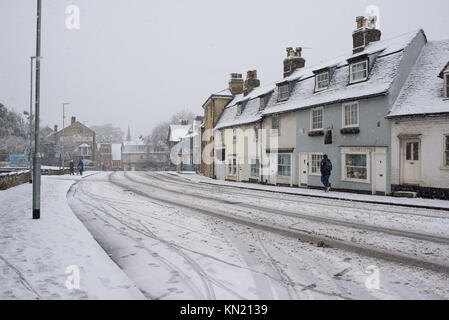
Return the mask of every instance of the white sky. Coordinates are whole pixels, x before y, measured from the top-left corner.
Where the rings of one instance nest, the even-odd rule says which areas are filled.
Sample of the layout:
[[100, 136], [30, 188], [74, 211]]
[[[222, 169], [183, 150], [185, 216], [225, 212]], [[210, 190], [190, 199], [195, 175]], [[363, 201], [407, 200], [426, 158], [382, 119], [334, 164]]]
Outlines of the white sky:
[[[72, 115], [89, 126], [111, 122], [125, 131], [130, 123], [133, 135], [148, 134], [157, 122], [168, 119], [174, 113], [186, 107], [200, 115], [204, 114], [201, 105], [209, 94], [227, 87], [230, 72], [246, 74], [246, 70], [257, 69], [262, 86], [282, 78], [282, 66], [286, 47], [305, 46], [313, 49], [303, 50], [306, 65], [310, 66], [352, 50], [352, 32], [355, 28], [355, 17], [364, 14], [366, 6], [374, 4], [380, 8], [380, 28], [384, 39], [420, 28], [424, 29], [429, 40], [449, 39], [449, 1], [445, 0], [382, 0], [372, 1], [358, 0], [322, 1], [180, 0], [159, 1], [141, 0], [43, 0], [43, 6], [41, 115], [44, 124], [62, 126], [62, 102], [72, 103], [66, 109], [66, 124]], [[35, 54], [36, 0], [0, 0], [0, 102], [17, 111], [29, 110], [30, 71], [29, 57]], [[65, 8], [72, 4], [79, 6], [81, 13], [81, 30], [71, 31], [65, 27]]]

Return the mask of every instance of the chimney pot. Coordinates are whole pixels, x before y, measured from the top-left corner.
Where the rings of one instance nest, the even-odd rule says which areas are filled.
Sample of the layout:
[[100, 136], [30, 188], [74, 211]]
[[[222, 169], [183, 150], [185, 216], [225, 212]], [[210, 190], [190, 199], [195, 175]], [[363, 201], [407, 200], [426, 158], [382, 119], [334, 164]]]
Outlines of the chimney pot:
[[301, 47], [296, 47], [294, 51], [292, 47], [289, 47], [286, 49], [287, 53], [287, 57], [284, 61], [284, 78], [289, 76], [296, 70], [305, 66], [305, 59], [301, 57], [302, 49]]
[[229, 82], [229, 89], [232, 95], [237, 95], [242, 93], [244, 89], [244, 80], [243, 82], [242, 74], [236, 73], [231, 73], [231, 78]]
[[58, 125], [54, 125], [54, 131], [57, 132], [58, 130]]
[[381, 31], [376, 28], [376, 24], [377, 18], [376, 16], [370, 16], [369, 19], [363, 16], [356, 17], [357, 29], [353, 33], [353, 54], [357, 53], [362, 52], [367, 45], [372, 42], [379, 41], [381, 40]]
[[73, 116], [71, 118], [71, 124], [74, 124], [76, 122], [76, 118], [77, 117]]
[[248, 95], [253, 89], [259, 87], [260, 85], [260, 80], [257, 79], [257, 70], [249, 70], [247, 73], [247, 79], [245, 80], [244, 87], [244, 96]]

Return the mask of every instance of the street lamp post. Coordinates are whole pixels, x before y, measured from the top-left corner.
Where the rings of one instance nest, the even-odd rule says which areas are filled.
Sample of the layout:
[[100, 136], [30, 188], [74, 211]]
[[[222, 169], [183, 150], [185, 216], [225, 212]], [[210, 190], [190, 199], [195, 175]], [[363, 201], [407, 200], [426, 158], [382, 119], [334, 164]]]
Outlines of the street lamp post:
[[64, 150], [65, 138], [65, 106], [71, 104], [69, 103], [63, 103], [63, 121], [62, 138], [62, 167], [63, 173], [64, 175], [64, 170], [65, 164], [64, 159], [65, 161], [65, 154]]
[[40, 69], [41, 47], [41, 11], [42, 5], [41, 0], [37, 0], [37, 22], [36, 45], [36, 57], [38, 57], [36, 60], [36, 69], [35, 110], [35, 151], [33, 157], [34, 168], [33, 175], [33, 211], [32, 215], [33, 219], [40, 219], [40, 202], [41, 180], [41, 161], [39, 131], [40, 102]]
[[29, 183], [32, 183], [32, 154], [33, 156], [32, 149], [32, 139], [33, 133], [32, 135], [33, 121], [33, 112], [32, 108], [33, 102], [33, 60], [36, 59], [36, 56], [31, 56], [30, 59], [30, 89], [30, 105], [29, 122], [30, 120], [29, 129], [30, 133], [29, 135], [30, 139], [29, 156], [28, 161], [29, 159]]

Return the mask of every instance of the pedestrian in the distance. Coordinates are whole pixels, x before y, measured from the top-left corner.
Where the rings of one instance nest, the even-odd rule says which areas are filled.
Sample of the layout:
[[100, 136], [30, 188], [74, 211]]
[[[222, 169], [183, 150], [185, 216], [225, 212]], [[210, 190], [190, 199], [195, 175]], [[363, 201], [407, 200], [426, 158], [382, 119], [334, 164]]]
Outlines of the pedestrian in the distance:
[[327, 155], [324, 155], [320, 165], [321, 176], [321, 180], [325, 188], [325, 192], [327, 192], [330, 190], [331, 184], [329, 183], [329, 179], [331, 174], [332, 168], [332, 164], [330, 160]]
[[78, 164], [78, 170], [81, 176], [83, 173], [84, 168], [84, 164], [83, 162], [81, 158]]
[[70, 162], [70, 175], [74, 175], [74, 163], [72, 159]]

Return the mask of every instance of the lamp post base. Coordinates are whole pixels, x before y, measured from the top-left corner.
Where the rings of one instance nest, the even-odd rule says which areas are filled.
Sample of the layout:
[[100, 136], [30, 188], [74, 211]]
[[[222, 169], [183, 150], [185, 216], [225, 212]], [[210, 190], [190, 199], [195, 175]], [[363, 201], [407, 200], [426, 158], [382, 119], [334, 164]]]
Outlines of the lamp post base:
[[33, 212], [33, 219], [40, 219], [40, 209], [34, 209]]

